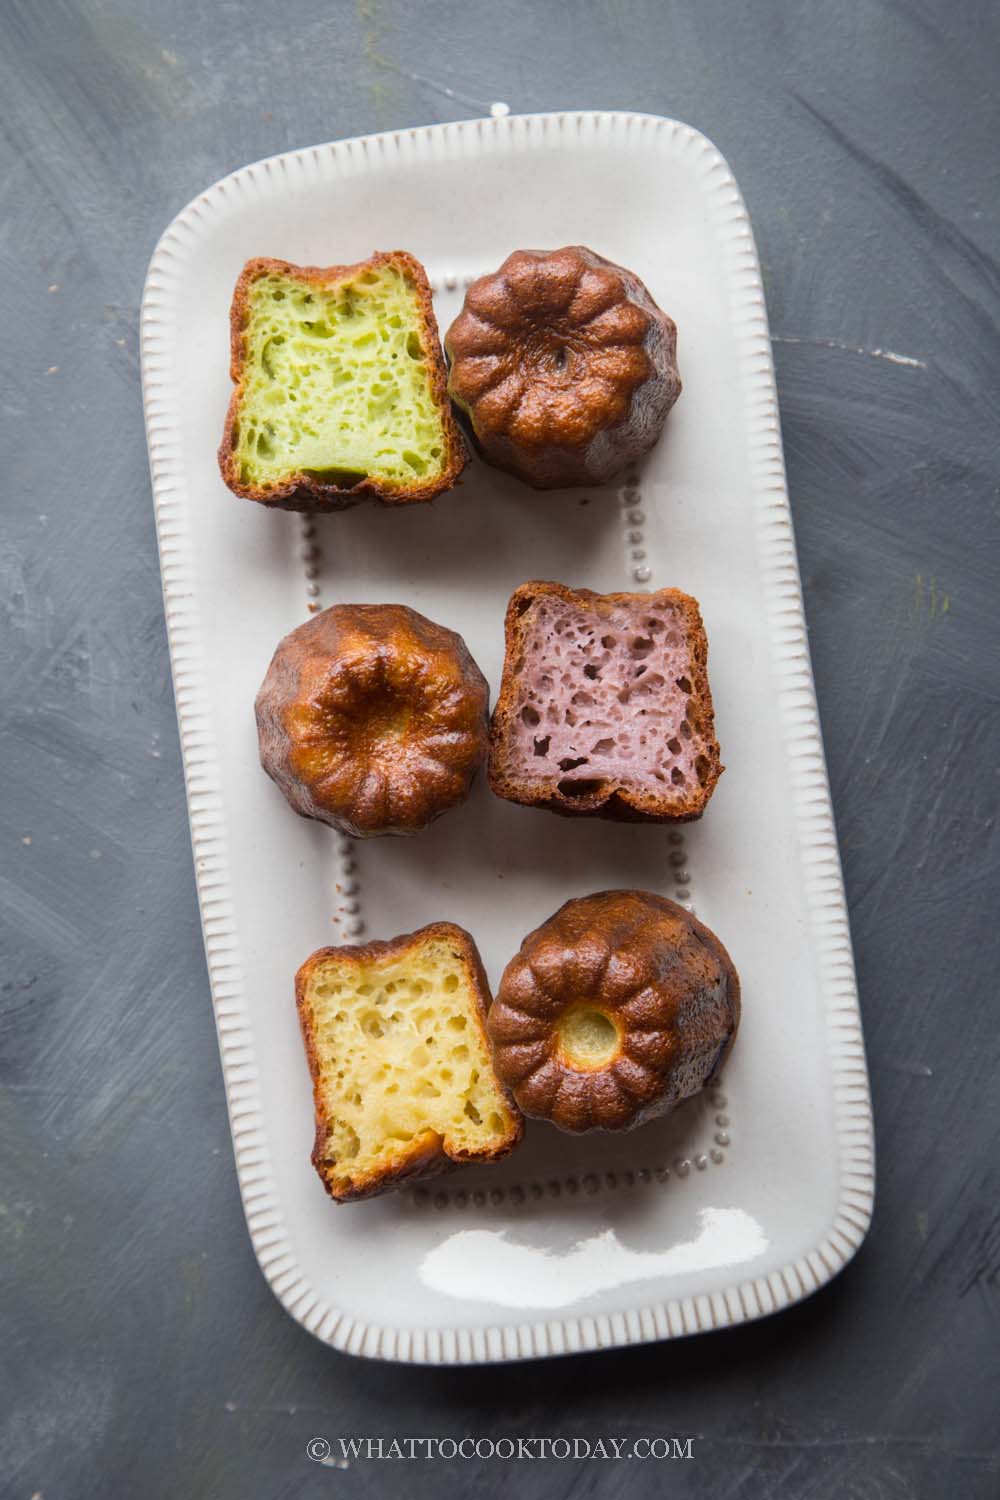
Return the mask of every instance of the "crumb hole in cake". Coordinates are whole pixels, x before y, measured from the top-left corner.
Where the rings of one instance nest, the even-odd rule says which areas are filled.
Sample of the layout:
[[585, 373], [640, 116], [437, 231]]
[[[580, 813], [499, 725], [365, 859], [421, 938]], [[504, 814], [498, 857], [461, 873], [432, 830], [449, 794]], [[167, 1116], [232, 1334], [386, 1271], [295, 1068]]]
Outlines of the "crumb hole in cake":
[[679, 740], [675, 736], [667, 741], [667, 748], [672, 754], [677, 755], [681, 753], [681, 745]]
[[602, 738], [595, 743], [592, 748], [592, 754], [599, 755], [607, 755], [613, 752], [615, 746], [615, 742], [613, 738]]
[[640, 658], [649, 654], [654, 648], [654, 643], [651, 638], [638, 636], [632, 640], [630, 649], [633, 655]]
[[[328, 1132], [327, 1145], [327, 1159], [335, 1163], [344, 1160], [350, 1160], [357, 1156], [360, 1150], [360, 1138], [355, 1130], [346, 1121], [336, 1120], [332, 1129]], [[339, 1135], [339, 1145], [334, 1143]]]
[[535, 738], [534, 743], [534, 752], [535, 756], [543, 756], [547, 754], [550, 743], [550, 736], [545, 736], [540, 738]]
[[464, 1114], [477, 1125], [482, 1123], [480, 1114], [474, 1103], [470, 1100], [467, 1100], [464, 1107]]
[[690, 695], [693, 691], [691, 682], [686, 676], [682, 676], [676, 679], [676, 686], [684, 693]]
[[588, 1006], [580, 1006], [568, 1010], [557, 1024], [557, 1038], [562, 1061], [571, 1068], [587, 1071], [604, 1067], [618, 1052], [620, 1045], [620, 1033], [615, 1021], [604, 1012]]
[[700, 784], [704, 786], [707, 780], [710, 768], [710, 763], [707, 757], [703, 755], [697, 755], [695, 762], [695, 767], [697, 776]]
[[583, 675], [590, 680], [597, 680], [599, 676], [599, 667], [592, 663], [587, 663], [583, 669]]
[[680, 786], [685, 784], [685, 777], [683, 772], [678, 767], [674, 767], [671, 772], [671, 780], [674, 785]]
[[578, 757], [576, 758], [568, 757], [559, 761], [559, 769], [565, 772], [571, 771], [582, 765], [587, 764], [587, 757]]
[[615, 636], [609, 634], [602, 636], [601, 641], [602, 646], [607, 650], [611, 649], [616, 645], [617, 641]]
[[569, 778], [564, 778], [557, 783], [557, 791], [565, 797], [582, 798], [601, 791], [604, 784], [601, 779], [582, 779], [576, 780]]
[[529, 705], [525, 705], [521, 711], [521, 719], [528, 727], [534, 727], [538, 725], [540, 721], [540, 716], [535, 708]]

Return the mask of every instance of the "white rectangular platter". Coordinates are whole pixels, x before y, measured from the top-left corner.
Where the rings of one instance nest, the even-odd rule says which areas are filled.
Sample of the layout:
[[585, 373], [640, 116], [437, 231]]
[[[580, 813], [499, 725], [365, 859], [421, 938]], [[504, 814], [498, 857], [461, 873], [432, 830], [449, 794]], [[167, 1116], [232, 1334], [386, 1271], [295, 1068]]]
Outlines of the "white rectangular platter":
[[[524, 1358], [666, 1338], [755, 1319], [808, 1295], [842, 1268], [866, 1234], [874, 1191], [870, 1102], [845, 903], [810, 665], [783, 464], [767, 321], [752, 233], [736, 183], [713, 145], [686, 125], [645, 115], [584, 113], [482, 120], [330, 144], [256, 163], [214, 185], [173, 221], [153, 256], [142, 308], [143, 380], [163, 582], [204, 933], [241, 1190], [256, 1255], [279, 1299], [310, 1331], [341, 1350], [399, 1360], [452, 1363]], [[657, 449], [614, 487], [540, 494], [474, 460], [459, 488], [432, 504], [395, 510], [366, 506], [315, 521], [265, 511], [225, 490], [215, 462], [228, 395], [228, 306], [243, 261], [258, 254], [318, 265], [357, 261], [377, 249], [408, 248], [427, 265], [442, 330], [460, 308], [464, 286], [519, 247], [551, 248], [579, 242], [636, 271], [678, 325], [683, 392]], [[537, 1122], [509, 1160], [355, 1206], [333, 1206], [311, 1168], [312, 1096], [291, 993], [294, 970], [316, 946], [396, 935], [438, 918], [459, 922], [477, 938], [493, 984], [524, 935], [571, 896], [622, 886], [649, 888], [687, 903], [726, 943], [742, 976], [745, 1020], [716, 1092], [629, 1136], [573, 1139]], [[480, 777], [469, 802], [416, 838], [352, 842], [294, 816], [259, 767], [252, 702], [277, 641], [317, 606], [339, 602], [403, 602], [461, 633], [497, 691], [506, 598], [527, 577], [604, 590], [677, 585], [701, 600], [725, 774], [703, 820], [680, 831], [555, 817], [494, 799]]]

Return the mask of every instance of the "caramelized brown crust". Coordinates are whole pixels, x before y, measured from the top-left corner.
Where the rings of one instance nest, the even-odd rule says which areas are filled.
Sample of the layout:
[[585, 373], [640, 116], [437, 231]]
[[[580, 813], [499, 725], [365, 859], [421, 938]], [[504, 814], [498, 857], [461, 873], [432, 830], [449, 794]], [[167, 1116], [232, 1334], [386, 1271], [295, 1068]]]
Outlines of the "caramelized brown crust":
[[432, 1177], [467, 1162], [484, 1163], [503, 1159], [522, 1141], [524, 1120], [508, 1087], [498, 1078], [498, 1084], [512, 1114], [511, 1132], [488, 1153], [449, 1155], [440, 1136], [430, 1130], [414, 1141], [401, 1143], [382, 1169], [358, 1177], [349, 1191], [336, 1187], [332, 1165], [323, 1156], [330, 1122], [321, 1099], [322, 1078], [309, 1002], [309, 984], [317, 969], [331, 961], [361, 967], [383, 959], [404, 957], [430, 938], [452, 943], [465, 971], [475, 1002], [475, 1023], [489, 1053], [486, 1019], [492, 1000], [488, 979], [472, 935], [454, 923], [437, 922], [387, 941], [374, 941], [364, 945], [320, 948], [301, 965], [295, 977], [296, 1004], [313, 1087], [315, 1119], [315, 1136], [311, 1160], [329, 1195], [337, 1202], [359, 1201], [424, 1178]]
[[[236, 282], [230, 313], [230, 373], [234, 388], [228, 408], [218, 459], [223, 481], [235, 494], [272, 508], [302, 512], [341, 511], [369, 498], [391, 506], [431, 500], [456, 484], [468, 460], [468, 449], [452, 412], [447, 389], [447, 373], [428, 280], [423, 265], [407, 251], [376, 252], [367, 260], [349, 265], [328, 267], [302, 266], [263, 256], [248, 261]], [[235, 455], [236, 429], [243, 395], [242, 382], [246, 354], [244, 332], [247, 320], [250, 286], [260, 277], [274, 272], [328, 287], [357, 277], [363, 271], [390, 265], [399, 270], [413, 287], [419, 306], [428, 376], [434, 399], [440, 410], [447, 448], [441, 472], [435, 479], [403, 488], [384, 489], [368, 477], [349, 487], [303, 473], [292, 475], [280, 484], [264, 488], [243, 482]]]
[[[677, 903], [646, 891], [607, 891], [569, 902], [525, 939], [517, 956], [507, 965], [487, 1021], [497, 1072], [527, 1116], [546, 1118], [565, 1131], [627, 1130], [670, 1111], [714, 1080], [728, 1057], [740, 1019], [740, 982], [728, 953], [713, 933]], [[609, 1020], [618, 1032], [613, 1054], [597, 1067], [572, 1066], [560, 1040], [560, 1024], [568, 1013], [582, 1006]]]
[[[587, 589], [573, 589], [553, 581], [530, 581], [518, 587], [510, 599], [505, 618], [505, 655], [501, 686], [490, 725], [489, 785], [496, 795], [524, 805], [540, 807], [567, 816], [588, 815], [629, 822], [678, 823], [699, 820], [724, 768], [714, 730], [714, 709], [707, 671], [708, 643], [697, 600], [677, 589], [665, 589], [650, 593], [615, 593], [603, 595]], [[556, 771], [544, 781], [525, 781], [504, 769], [505, 749], [511, 732], [530, 606], [547, 594], [567, 602], [582, 604], [601, 616], [619, 604], [642, 600], [652, 610], [669, 606], [682, 613], [691, 654], [691, 687], [687, 717], [704, 739], [703, 750], [707, 763], [702, 780], [690, 787], [683, 800], [658, 789], [641, 788], [603, 777], [590, 793], [567, 795], [559, 790], [560, 774]]]
[[488, 748], [488, 685], [460, 636], [403, 605], [335, 605], [300, 625], [279, 643], [255, 703], [261, 763], [298, 814], [322, 821], [354, 837], [414, 834], [465, 797]]
[[470, 425], [484, 459], [540, 489], [603, 483], [654, 445], [681, 388], [676, 361], [676, 328], [636, 275], [580, 245], [552, 251], [520, 250], [508, 256], [497, 272], [478, 279], [469, 288], [462, 311], [446, 333], [445, 347], [449, 362], [448, 390]]

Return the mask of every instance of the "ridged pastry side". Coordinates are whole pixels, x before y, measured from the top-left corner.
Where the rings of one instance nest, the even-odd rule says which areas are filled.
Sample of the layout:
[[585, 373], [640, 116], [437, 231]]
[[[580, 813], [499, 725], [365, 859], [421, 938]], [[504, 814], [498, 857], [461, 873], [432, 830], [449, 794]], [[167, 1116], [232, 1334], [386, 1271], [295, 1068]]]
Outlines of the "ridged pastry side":
[[488, 1021], [497, 1070], [526, 1115], [547, 1119], [565, 1131], [630, 1130], [672, 1110], [716, 1079], [732, 1047], [741, 1017], [740, 979], [729, 955], [717, 936], [679, 904], [646, 891], [622, 890], [597, 893], [568, 902], [526, 938], [504, 972]]
[[460, 636], [403, 605], [334, 605], [301, 624], [279, 643], [255, 703], [262, 766], [298, 814], [323, 821], [354, 837], [413, 834], [465, 798], [487, 750], [488, 685]]

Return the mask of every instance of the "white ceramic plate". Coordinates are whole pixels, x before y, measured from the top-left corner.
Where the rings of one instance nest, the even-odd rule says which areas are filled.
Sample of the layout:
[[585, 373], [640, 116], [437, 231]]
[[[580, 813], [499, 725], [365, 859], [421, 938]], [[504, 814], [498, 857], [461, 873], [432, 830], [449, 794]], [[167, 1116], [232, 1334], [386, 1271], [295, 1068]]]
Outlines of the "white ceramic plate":
[[[287, 1309], [316, 1335], [343, 1350], [403, 1360], [449, 1362], [522, 1358], [664, 1338], [751, 1320], [800, 1299], [834, 1276], [859, 1246], [869, 1221], [874, 1183], [870, 1103], [845, 904], [804, 624], [763, 297], [751, 229], [735, 181], [711, 143], [684, 124], [646, 116], [586, 113], [474, 121], [326, 145], [256, 163], [214, 185], [173, 221], [153, 256], [142, 308], [143, 379], [162, 571], [204, 933], [241, 1187], [252, 1240], [266, 1277]], [[310, 264], [347, 263], [401, 245], [427, 264], [442, 329], [459, 309], [464, 285], [518, 247], [552, 247], [583, 242], [636, 271], [677, 322], [684, 391], [657, 450], [616, 488], [540, 495], [476, 461], [455, 493], [402, 512], [366, 506], [312, 523], [235, 499], [222, 485], [214, 459], [229, 393], [227, 316], [232, 286], [245, 259], [262, 254]], [[311, 1169], [312, 1097], [291, 994], [294, 969], [318, 945], [405, 932], [434, 919], [453, 919], [475, 935], [494, 983], [523, 936], [570, 896], [622, 885], [650, 888], [689, 903], [727, 945], [743, 978], [744, 1024], [721, 1087], [673, 1117], [621, 1138], [574, 1139], [535, 1123], [511, 1160], [361, 1205], [334, 1207]], [[416, 839], [351, 842], [294, 816], [258, 766], [252, 701], [277, 641], [318, 603], [402, 601], [460, 632], [497, 690], [504, 607], [512, 588], [532, 576], [603, 590], [678, 585], [701, 600], [710, 643], [710, 670], [726, 772], [703, 820], [680, 831], [558, 818], [493, 799], [481, 777], [470, 800]]]

